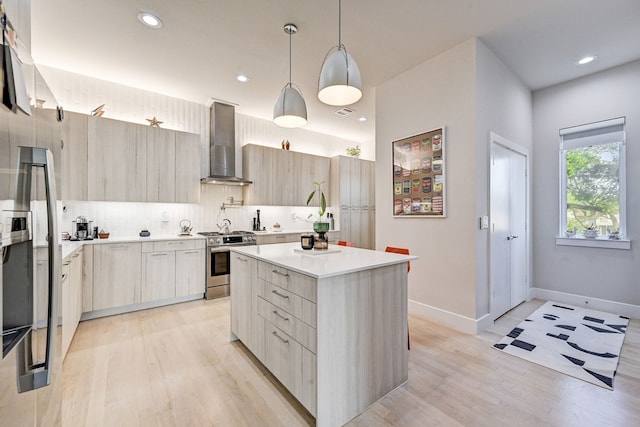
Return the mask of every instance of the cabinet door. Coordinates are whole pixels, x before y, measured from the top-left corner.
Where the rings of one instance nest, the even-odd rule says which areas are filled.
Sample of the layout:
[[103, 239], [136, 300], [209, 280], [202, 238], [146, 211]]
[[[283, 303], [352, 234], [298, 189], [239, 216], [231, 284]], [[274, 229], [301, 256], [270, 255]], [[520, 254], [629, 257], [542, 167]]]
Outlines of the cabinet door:
[[231, 280], [230, 284], [231, 304], [231, 330], [254, 354], [257, 345], [256, 340], [255, 320], [257, 316], [257, 293], [255, 289], [254, 279], [257, 278], [257, 261], [253, 258], [231, 252]]
[[175, 149], [175, 176], [176, 180], [175, 187], [175, 201], [178, 203], [198, 203], [200, 200], [200, 180], [201, 176], [200, 169], [201, 152], [200, 147], [200, 135], [181, 132], [176, 132]]
[[88, 117], [88, 163], [93, 167], [88, 181], [88, 199], [99, 201], [133, 201], [137, 202], [146, 201], [147, 192], [146, 181], [147, 176], [146, 167], [146, 127], [136, 124], [96, 117]]
[[124, 244], [105, 244], [95, 245], [94, 252], [93, 309], [98, 310], [124, 306], [140, 302], [141, 272], [142, 268], [141, 243], [126, 243]]
[[175, 131], [150, 127], [146, 129], [146, 164], [146, 188], [147, 186], [146, 199], [147, 202], [175, 202], [175, 188], [176, 178], [175, 161], [176, 157], [175, 138]]
[[144, 254], [144, 262], [141, 298], [141, 302], [146, 302], [172, 298], [176, 295], [175, 287], [176, 282], [175, 271], [175, 252], [171, 251], [165, 252], [153, 252]]
[[62, 168], [61, 199], [66, 200], [79, 200], [84, 201], [88, 200], [88, 140], [88, 115], [69, 112], [65, 112], [63, 127]]
[[197, 250], [176, 251], [176, 297], [199, 294], [204, 294], [206, 286], [206, 261], [204, 248]]

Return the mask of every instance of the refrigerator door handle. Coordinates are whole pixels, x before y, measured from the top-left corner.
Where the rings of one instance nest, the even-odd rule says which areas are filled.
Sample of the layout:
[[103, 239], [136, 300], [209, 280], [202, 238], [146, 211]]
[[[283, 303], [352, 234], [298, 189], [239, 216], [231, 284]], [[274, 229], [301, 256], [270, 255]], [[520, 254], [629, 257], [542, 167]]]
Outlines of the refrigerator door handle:
[[33, 363], [32, 342], [34, 333], [32, 329], [18, 347], [17, 360], [18, 392], [22, 393], [44, 387], [51, 383], [51, 369], [54, 357], [55, 341], [57, 325], [56, 300], [56, 292], [58, 288], [58, 275], [60, 271], [60, 259], [57, 241], [58, 234], [57, 229], [55, 174], [53, 164], [53, 155], [48, 149], [37, 147], [20, 147], [20, 163], [23, 174], [29, 185], [22, 187], [27, 193], [26, 200], [30, 199], [30, 180], [33, 166], [44, 167], [47, 212], [49, 269], [46, 344], [45, 361]]

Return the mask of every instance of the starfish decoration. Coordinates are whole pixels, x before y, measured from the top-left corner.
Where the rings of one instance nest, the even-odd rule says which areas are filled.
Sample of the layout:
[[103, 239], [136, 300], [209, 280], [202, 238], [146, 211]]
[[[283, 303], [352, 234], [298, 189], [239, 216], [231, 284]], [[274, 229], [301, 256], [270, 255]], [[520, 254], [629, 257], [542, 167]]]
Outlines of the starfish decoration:
[[160, 126], [160, 124], [164, 123], [164, 122], [157, 120], [157, 119], [154, 115], [153, 119], [145, 119], [149, 122], [149, 126], [154, 127], [154, 126], [159, 128]]

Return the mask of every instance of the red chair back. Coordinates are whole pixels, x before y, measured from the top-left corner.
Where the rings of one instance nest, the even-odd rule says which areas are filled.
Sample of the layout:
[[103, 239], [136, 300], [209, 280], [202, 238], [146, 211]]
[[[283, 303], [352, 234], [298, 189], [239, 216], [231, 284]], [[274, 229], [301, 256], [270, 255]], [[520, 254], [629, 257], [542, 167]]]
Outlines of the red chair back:
[[343, 246], [351, 247], [355, 247], [354, 243], [346, 241], [344, 241], [340, 240], [339, 242], [338, 240], [338, 245]]
[[[400, 254], [409, 255], [409, 250], [405, 248], [403, 248], [387, 246], [385, 250], [385, 252], [396, 253]], [[410, 262], [408, 262], [408, 273], [410, 270]]]

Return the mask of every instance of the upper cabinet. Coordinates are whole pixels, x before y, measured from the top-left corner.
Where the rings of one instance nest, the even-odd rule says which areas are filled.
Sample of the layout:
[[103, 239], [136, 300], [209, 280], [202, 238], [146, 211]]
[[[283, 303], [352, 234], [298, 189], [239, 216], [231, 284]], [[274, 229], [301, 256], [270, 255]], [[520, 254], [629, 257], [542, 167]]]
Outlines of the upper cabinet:
[[64, 200], [88, 200], [88, 117], [87, 115], [65, 111], [62, 130], [63, 134], [62, 155], [62, 184], [60, 198]]
[[[329, 181], [330, 158], [325, 157], [249, 144], [243, 147], [243, 174], [245, 178], [254, 181], [251, 185], [244, 187], [244, 203], [250, 205], [305, 206], [308, 194], [315, 189], [312, 181]], [[323, 188], [328, 193], [328, 185]]]
[[66, 112], [63, 130], [64, 147], [62, 157], [63, 171], [62, 198], [67, 200], [198, 203], [200, 196], [200, 158], [199, 135], [151, 127], [138, 124]]
[[146, 150], [147, 144], [145, 127], [131, 123], [95, 117], [89, 117], [88, 128], [88, 162], [91, 171], [88, 175], [88, 199], [98, 201], [146, 201], [147, 195]]

